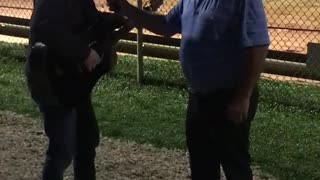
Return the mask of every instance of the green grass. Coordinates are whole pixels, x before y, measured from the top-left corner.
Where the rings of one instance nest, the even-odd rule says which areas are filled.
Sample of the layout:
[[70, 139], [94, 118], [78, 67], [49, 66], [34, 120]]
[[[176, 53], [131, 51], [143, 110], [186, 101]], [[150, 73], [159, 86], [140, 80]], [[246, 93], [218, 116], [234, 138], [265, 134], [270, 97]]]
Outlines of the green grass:
[[[150, 143], [158, 147], [176, 148], [184, 149], [184, 122], [187, 99], [187, 93], [184, 88], [185, 84], [178, 63], [167, 61], [158, 61], [146, 59], [145, 64], [145, 81], [143, 85], [138, 85], [135, 80], [136, 63], [135, 58], [127, 56], [121, 56], [116, 71], [110, 76], [100, 81], [94, 92], [94, 104], [102, 133], [107, 136], [127, 140], [132, 140], [142, 143]], [[263, 80], [260, 84], [261, 94], [261, 101], [257, 115], [252, 128], [252, 143], [251, 147], [254, 163], [262, 166], [263, 170], [281, 179], [298, 180], [320, 179], [320, 165], [318, 161], [320, 157], [320, 119], [320, 90], [315, 87]], [[0, 44], [0, 100], [0, 110], [8, 110], [38, 118], [38, 113], [26, 90], [23, 75], [23, 48], [19, 46]]]

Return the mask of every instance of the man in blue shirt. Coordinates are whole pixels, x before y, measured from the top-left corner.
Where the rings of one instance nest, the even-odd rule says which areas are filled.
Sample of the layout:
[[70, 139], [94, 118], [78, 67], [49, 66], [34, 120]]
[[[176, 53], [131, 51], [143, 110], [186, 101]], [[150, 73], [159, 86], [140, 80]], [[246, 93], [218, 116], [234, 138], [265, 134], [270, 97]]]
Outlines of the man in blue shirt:
[[220, 166], [221, 164], [228, 179], [247, 180], [252, 180], [252, 172], [250, 167], [249, 138], [250, 124], [254, 117], [257, 108], [258, 100], [257, 82], [262, 71], [270, 42], [262, 0], [179, 0], [178, 4], [166, 15], [158, 15], [145, 12], [131, 5], [125, 0], [107, 0], [110, 9], [131, 19], [136, 26], [140, 26], [160, 35], [168, 37], [181, 32], [180, 58], [182, 68], [190, 89], [189, 101], [186, 122], [186, 131], [187, 145], [190, 155], [191, 176], [193, 180], [220, 179]]

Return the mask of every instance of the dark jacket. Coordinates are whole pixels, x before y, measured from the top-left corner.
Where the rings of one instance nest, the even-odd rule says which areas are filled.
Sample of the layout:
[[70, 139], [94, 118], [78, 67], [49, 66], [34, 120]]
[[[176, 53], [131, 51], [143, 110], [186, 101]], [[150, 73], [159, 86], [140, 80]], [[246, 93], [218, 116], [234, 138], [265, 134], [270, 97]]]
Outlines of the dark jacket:
[[[29, 44], [29, 51], [25, 68], [25, 74], [29, 90], [34, 100], [42, 104], [48, 105], [57, 104], [57, 102], [64, 102], [68, 101], [68, 104], [73, 104], [80, 99], [79, 97], [90, 95], [92, 88], [95, 84], [96, 80], [106, 71], [111, 60], [112, 48], [111, 44], [114, 34], [114, 30], [124, 25], [125, 19], [112, 13], [105, 13], [99, 12], [96, 8], [93, 0], [36, 0], [33, 13], [31, 18]], [[89, 77], [83, 78], [84, 75], [81, 69], [82, 62], [87, 58], [90, 52], [90, 43], [96, 41], [96, 44], [106, 44], [109, 46], [103, 46], [101, 51], [104, 55], [103, 62], [98, 65], [93, 73], [85, 74]], [[32, 49], [37, 41], [43, 43], [46, 50], [34, 48]]]
[[90, 51], [89, 46], [89, 38], [90, 36], [87, 31], [88, 28], [97, 21], [101, 13], [97, 10], [93, 0], [36, 0], [31, 18], [29, 44], [31, 46], [36, 42], [40, 41], [47, 45], [49, 52], [66, 57], [65, 59], [77, 59], [81, 61], [85, 60], [88, 56]]

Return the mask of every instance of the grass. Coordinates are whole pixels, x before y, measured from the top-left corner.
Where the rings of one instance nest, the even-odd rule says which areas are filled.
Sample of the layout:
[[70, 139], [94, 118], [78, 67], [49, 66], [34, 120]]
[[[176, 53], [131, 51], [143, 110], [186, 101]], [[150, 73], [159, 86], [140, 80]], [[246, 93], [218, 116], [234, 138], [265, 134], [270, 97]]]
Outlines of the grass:
[[[184, 149], [184, 121], [187, 98], [187, 93], [184, 89], [185, 85], [178, 63], [167, 61], [158, 61], [146, 59], [145, 64], [145, 74], [146, 80], [143, 85], [137, 85], [135, 78], [135, 58], [127, 56], [121, 56], [116, 71], [110, 76], [99, 82], [94, 92], [94, 104], [101, 131], [103, 135], [126, 140], [132, 140], [142, 143], [150, 143], [158, 147], [175, 148]], [[299, 180], [320, 179], [320, 164], [318, 160], [320, 156], [320, 123], [319, 119], [320, 99], [320, 90], [315, 87], [263, 80], [260, 84], [261, 94], [261, 101], [257, 115], [253, 125], [251, 138], [252, 142], [251, 150], [253, 157], [254, 163], [260, 165], [263, 170], [281, 179]], [[0, 100], [0, 110], [8, 110], [38, 118], [38, 113], [26, 90], [23, 76], [23, 47], [0, 43]]]

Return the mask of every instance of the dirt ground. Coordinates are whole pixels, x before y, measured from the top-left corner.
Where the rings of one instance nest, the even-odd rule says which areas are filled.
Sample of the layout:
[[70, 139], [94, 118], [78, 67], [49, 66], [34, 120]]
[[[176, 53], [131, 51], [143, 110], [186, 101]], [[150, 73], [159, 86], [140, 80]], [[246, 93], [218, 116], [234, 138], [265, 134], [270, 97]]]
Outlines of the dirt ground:
[[[101, 143], [97, 151], [97, 158], [96, 163], [98, 180], [147, 180], [155, 179], [182, 180], [189, 179], [189, 168], [187, 159], [187, 155], [184, 151], [176, 150], [158, 149], [148, 145], [143, 145], [132, 142], [123, 142], [105, 137], [101, 139]], [[6, 112], [0, 111], [0, 180], [35, 180], [40, 179], [41, 169], [44, 154], [47, 143], [39, 120], [32, 119], [10, 112]], [[255, 180], [267, 179], [274, 180], [274, 178], [261, 172], [258, 167], [254, 167]], [[65, 180], [72, 180], [71, 168], [69, 167], [65, 176]]]
[[[309, 42], [320, 43], [320, 3], [316, 0], [265, 0], [265, 7], [269, 26], [274, 27], [301, 29], [306, 29], [304, 30], [296, 30], [276, 29], [270, 28], [270, 34], [271, 44], [270, 49], [282, 51], [301, 53], [307, 53], [307, 45]], [[0, 15], [13, 16], [23, 18], [30, 18], [31, 14], [32, 0], [2, 0], [0, 3]], [[164, 2], [163, 6], [159, 9], [160, 13], [166, 13], [178, 0], [169, 0]], [[103, 11], [108, 10], [103, 0], [95, 0], [98, 9]], [[129, 0], [134, 4], [136, 4], [136, 0]], [[319, 30], [312, 32], [307, 30], [309, 29], [314, 30]], [[18, 8], [28, 8], [26, 9], [16, 9]], [[5, 8], [7, 7], [15, 7], [13, 8]], [[174, 36], [178, 38], [181, 36]], [[147, 0], [143, 0], [144, 3]]]

